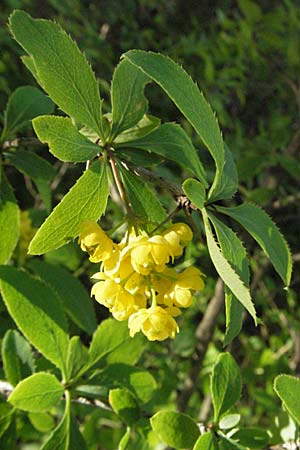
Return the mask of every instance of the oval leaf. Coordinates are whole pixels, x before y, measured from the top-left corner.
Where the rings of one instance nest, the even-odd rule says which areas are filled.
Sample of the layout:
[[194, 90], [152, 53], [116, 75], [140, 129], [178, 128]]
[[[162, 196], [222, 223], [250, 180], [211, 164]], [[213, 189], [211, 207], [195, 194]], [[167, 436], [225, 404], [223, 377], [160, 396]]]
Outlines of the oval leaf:
[[1, 288], [4, 301], [10, 314], [22, 332], [31, 343], [47, 358], [65, 372], [65, 364], [68, 346], [67, 325], [65, 320], [64, 313], [56, 296], [49, 286], [34, 278], [24, 271], [11, 267], [2, 266], [0, 269]]
[[40, 141], [49, 145], [49, 151], [57, 158], [66, 162], [82, 162], [93, 159], [100, 152], [100, 147], [89, 140], [78, 131], [69, 118], [65, 117], [49, 116], [42, 116], [33, 120], [33, 127]]
[[24, 378], [26, 378], [34, 372], [34, 361], [31, 347], [24, 337], [16, 330], [8, 330], [4, 336], [2, 342], [2, 348], [1, 346], [4, 372], [8, 382], [14, 386]]
[[18, 384], [8, 398], [8, 401], [14, 406], [19, 409], [32, 412], [43, 412], [48, 410], [57, 404], [63, 395], [64, 389], [55, 376], [47, 373], [39, 372], [25, 379]]
[[205, 187], [197, 180], [190, 178], [185, 180], [182, 186], [184, 192], [192, 203], [198, 208], [201, 209], [204, 207], [204, 203], [206, 198]]
[[242, 225], [258, 243], [268, 257], [285, 284], [288, 286], [290, 282], [292, 269], [292, 258], [287, 243], [275, 224], [265, 211], [253, 204], [243, 204], [236, 207], [217, 207], [218, 211], [231, 217]]
[[109, 402], [113, 409], [119, 416], [124, 422], [130, 426], [137, 422], [140, 417], [140, 412], [139, 407], [137, 401], [135, 397], [131, 392], [126, 389], [114, 389], [109, 391]]
[[251, 449], [262, 449], [266, 448], [270, 440], [270, 438], [268, 434], [265, 430], [257, 428], [251, 427], [253, 428], [242, 428], [232, 435], [232, 439], [236, 440], [241, 445]]
[[289, 375], [280, 375], [275, 378], [274, 388], [278, 396], [279, 396], [288, 412], [295, 421], [300, 425], [300, 404], [299, 400], [300, 396], [300, 380], [296, 378]]
[[105, 163], [101, 164], [98, 160], [90, 169], [86, 170], [76, 183], [65, 196], [42, 225], [31, 242], [29, 248], [29, 253], [36, 255], [42, 254], [60, 247], [79, 235], [81, 223], [85, 220], [98, 220], [105, 210], [109, 191], [106, 167]]
[[199, 436], [199, 430], [197, 425], [191, 417], [185, 414], [171, 411], [160, 411], [153, 416], [150, 420], [151, 425], [154, 431], [164, 443], [177, 449], [184, 449], [192, 447], [195, 443]]
[[211, 391], [214, 410], [214, 421], [218, 422], [220, 416], [231, 408], [240, 397], [241, 391], [241, 377], [240, 370], [230, 353], [221, 353], [213, 369], [211, 380]]
[[193, 448], [193, 450], [219, 450], [219, 449], [216, 437], [215, 437], [214, 433], [210, 432], [207, 432], [199, 437], [196, 442]]
[[[89, 127], [101, 136], [103, 134], [100, 114], [101, 110], [100, 96], [97, 81], [93, 72], [84, 55], [79, 49], [77, 45], [70, 37], [58, 24], [48, 20], [31, 18], [28, 14], [22, 11], [15, 11], [10, 17], [10, 27], [14, 37], [17, 41], [33, 59], [39, 81], [52, 99], [60, 108], [77, 121]], [[43, 45], [40, 45], [42, 39]]]
[[9, 260], [13, 252], [18, 240], [20, 229], [20, 224], [19, 209], [12, 189], [10, 185], [2, 173], [0, 184], [0, 227], [1, 231], [0, 236], [0, 264], [6, 264]]

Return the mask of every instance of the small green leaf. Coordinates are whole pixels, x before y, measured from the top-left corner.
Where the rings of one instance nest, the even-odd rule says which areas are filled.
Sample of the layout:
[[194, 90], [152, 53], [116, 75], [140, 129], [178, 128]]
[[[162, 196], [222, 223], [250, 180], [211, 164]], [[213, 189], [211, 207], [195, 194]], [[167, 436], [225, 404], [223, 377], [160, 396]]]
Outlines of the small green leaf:
[[145, 114], [141, 120], [133, 127], [126, 130], [117, 136], [116, 137], [113, 142], [115, 146], [122, 143], [134, 141], [141, 138], [145, 136], [151, 132], [159, 126], [161, 122], [159, 118], [153, 115]]
[[48, 373], [41, 372], [34, 374], [20, 382], [13, 391], [8, 398], [8, 401], [14, 406], [19, 409], [32, 412], [43, 412], [48, 410], [57, 404], [63, 395], [64, 389], [55, 376]]
[[67, 365], [66, 363], [67, 371], [67, 379], [69, 380], [76, 376], [80, 370], [86, 363], [88, 359], [88, 351], [86, 347], [82, 344], [78, 336], [74, 336], [70, 339], [69, 344], [67, 358]]
[[184, 192], [192, 203], [198, 208], [201, 209], [204, 207], [204, 203], [206, 198], [205, 187], [199, 181], [194, 179], [189, 178], [184, 181], [184, 182], [182, 186]]
[[60, 247], [79, 235], [81, 223], [85, 220], [98, 220], [105, 210], [109, 191], [107, 175], [106, 164], [97, 161], [87, 170], [84, 173], [56, 207], [40, 228], [31, 242], [28, 253], [37, 255], [42, 254]]
[[220, 420], [219, 425], [220, 428], [225, 430], [226, 429], [230, 429], [236, 426], [239, 422], [241, 417], [240, 414], [230, 414], [225, 416]]
[[109, 390], [109, 402], [114, 411], [115, 411], [124, 422], [130, 426], [137, 422], [140, 417], [140, 410], [137, 401], [135, 397], [129, 390], [121, 388], [116, 389]]
[[275, 378], [274, 387], [275, 391], [279, 397], [282, 401], [284, 406], [292, 418], [300, 425], [300, 404], [299, 400], [300, 396], [300, 380], [295, 377], [288, 375], [280, 375]]
[[288, 286], [290, 282], [292, 269], [292, 258], [287, 243], [275, 224], [265, 211], [253, 204], [243, 204], [236, 207], [217, 207], [217, 210], [231, 217], [242, 225], [258, 243], [268, 257], [285, 284]]
[[[51, 98], [60, 108], [77, 121], [87, 126], [102, 136], [101, 111], [101, 105], [97, 80], [83, 53], [79, 49], [77, 45], [58, 24], [48, 20], [31, 18], [28, 14], [22, 11], [14, 11], [10, 18], [10, 27], [14, 37], [17, 41], [33, 59], [38, 79]], [[43, 45], [40, 45], [42, 39]]]
[[235, 441], [227, 436], [226, 437], [223, 433], [220, 437], [219, 442], [219, 449], [222, 450], [248, 450], [247, 448], [241, 445], [236, 441]]
[[214, 421], [218, 422], [221, 415], [227, 411], [239, 400], [241, 392], [241, 377], [240, 370], [230, 353], [221, 353], [213, 369], [211, 380], [211, 391], [214, 410]]
[[[224, 256], [230, 263], [241, 279], [248, 288], [249, 284], [249, 263], [245, 249], [242, 243], [232, 230], [210, 213], [209, 217], [215, 229], [222, 253]], [[226, 285], [225, 290], [226, 322], [226, 332], [224, 340], [224, 346], [229, 344], [235, 336], [237, 336], [241, 330], [243, 317], [243, 306], [233, 294]]]
[[231, 266], [227, 260], [223, 255], [220, 250], [213, 236], [206, 212], [203, 208], [202, 213], [204, 222], [207, 240], [208, 249], [213, 263], [218, 273], [228, 287], [240, 302], [247, 310], [253, 318], [255, 323], [255, 325], [257, 321], [256, 314], [249, 290], [241, 280], [238, 275]]
[[10, 185], [3, 174], [2, 174], [0, 182], [0, 227], [1, 231], [0, 236], [0, 264], [6, 264], [9, 260], [13, 252], [19, 238], [20, 226], [19, 209], [12, 189]]
[[270, 440], [268, 433], [264, 429], [257, 428], [251, 427], [253, 428], [241, 428], [234, 433], [231, 438], [237, 441], [241, 445], [251, 449], [258, 449], [260, 450], [266, 448]]
[[164, 221], [167, 217], [166, 212], [160, 203], [157, 197], [150, 189], [144, 181], [137, 176], [120, 165], [118, 165], [120, 175], [130, 202], [135, 213], [151, 226], [153, 230], [153, 224], [158, 224]]
[[97, 384], [108, 387], [109, 389], [118, 388], [126, 388], [132, 392], [137, 397], [140, 402], [145, 403], [149, 401], [157, 387], [155, 379], [147, 370], [141, 369], [122, 363], [114, 363], [116, 364], [111, 364], [105, 367], [103, 371], [93, 378], [93, 382], [97, 382]]
[[122, 437], [118, 445], [118, 450], [126, 450], [128, 442], [129, 442], [131, 429], [129, 428], [131, 427], [127, 427], [127, 429], [125, 433]]
[[207, 432], [199, 437], [196, 442], [193, 448], [193, 450], [219, 450], [218, 443], [216, 438], [213, 432]]
[[46, 433], [51, 431], [55, 426], [55, 421], [53, 416], [52, 416], [48, 413], [30, 413], [29, 412], [28, 417], [31, 423], [34, 427], [37, 430], [43, 433]]
[[85, 288], [79, 280], [69, 273], [71, 272], [60, 266], [52, 264], [36, 259], [29, 261], [29, 267], [46, 283], [56, 292], [66, 312], [75, 324], [90, 335], [92, 335], [97, 326], [96, 318], [92, 301]]
[[33, 355], [29, 344], [17, 330], [8, 330], [4, 336], [2, 342], [2, 349], [1, 347], [3, 366], [5, 375], [8, 382], [14, 386], [18, 384], [18, 382], [32, 374], [35, 370]]
[[41, 116], [33, 120], [33, 127], [40, 141], [49, 145], [49, 150], [54, 156], [63, 161], [70, 162], [82, 162], [93, 159], [100, 152], [100, 147], [89, 140], [78, 131], [70, 119], [66, 117], [50, 116]]
[[224, 148], [221, 133], [214, 113], [197, 86], [183, 68], [167, 57], [157, 53], [136, 50], [132, 50], [123, 55], [133, 64], [140, 68], [164, 90], [194, 128], [210, 152], [215, 161], [216, 167], [216, 174], [211, 193], [212, 196], [214, 192], [214, 186], [217, 186], [223, 170], [224, 162]]
[[67, 326], [62, 308], [54, 292], [45, 284], [40, 281], [35, 279], [23, 270], [19, 270], [13, 267], [8, 267], [2, 266], [0, 269], [1, 288], [4, 301], [10, 314], [24, 335], [42, 354], [63, 371], [65, 371], [65, 364], [68, 345]]
[[54, 110], [54, 104], [42, 91], [34, 87], [28, 86], [23, 86], [16, 89], [11, 95], [8, 101], [4, 116], [4, 127], [1, 139], [2, 140], [14, 137], [16, 132], [28, 125], [33, 118], [42, 114], [51, 114]]
[[157, 154], [167, 159], [174, 161], [184, 168], [189, 170], [192, 174], [196, 176], [201, 180], [205, 187], [207, 187], [207, 183], [205, 177], [205, 172], [194, 147], [190, 139], [184, 131], [179, 125], [172, 123], [166, 123], [156, 128], [145, 136], [135, 140], [116, 145], [117, 148], [123, 147], [136, 148], [153, 153]]
[[154, 431], [164, 443], [177, 449], [184, 449], [192, 447], [195, 443], [199, 436], [199, 430], [197, 425], [191, 417], [185, 414], [171, 411], [160, 411], [153, 416], [150, 420], [151, 425]]
[[141, 70], [134, 66], [127, 60], [122, 60], [115, 69], [112, 81], [111, 93], [112, 111], [112, 138], [124, 131], [134, 126], [140, 121], [147, 109], [148, 103], [144, 95], [144, 90], [146, 83], [150, 81], [150, 80]]

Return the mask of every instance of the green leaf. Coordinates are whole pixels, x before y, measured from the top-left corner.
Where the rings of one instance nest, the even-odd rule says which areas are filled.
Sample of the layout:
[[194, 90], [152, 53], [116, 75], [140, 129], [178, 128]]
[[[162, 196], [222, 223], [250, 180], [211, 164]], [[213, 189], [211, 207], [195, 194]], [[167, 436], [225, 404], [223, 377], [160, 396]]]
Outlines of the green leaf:
[[70, 162], [83, 162], [94, 158], [100, 152], [100, 147], [89, 140], [78, 131], [70, 119], [66, 117], [50, 116], [42, 116], [33, 120], [33, 127], [40, 141], [49, 145], [49, 150], [54, 156], [63, 161]]
[[225, 158], [224, 165], [218, 187], [214, 194], [210, 195], [210, 203], [218, 201], [218, 200], [231, 198], [236, 192], [238, 188], [238, 175], [236, 165], [232, 153], [226, 144], [224, 144]]
[[164, 443], [177, 449], [184, 449], [192, 447], [195, 443], [199, 436], [199, 430], [197, 425], [191, 417], [185, 414], [172, 411], [160, 411], [153, 416], [150, 420], [151, 425], [154, 431]]
[[7, 153], [5, 156], [9, 163], [14, 165], [20, 172], [28, 176], [34, 180], [45, 180], [50, 181], [56, 176], [56, 172], [52, 165], [47, 161], [36, 154], [32, 152], [18, 149], [15, 153]]
[[1, 231], [0, 236], [0, 264], [6, 264], [9, 260], [13, 252], [19, 238], [20, 226], [19, 209], [17, 205], [15, 197], [10, 185], [3, 174], [2, 174], [0, 182], [0, 227]]
[[[1, 437], [6, 433], [10, 426], [12, 422], [14, 422], [13, 417], [14, 419], [14, 409], [10, 404], [6, 402], [6, 398], [4, 404], [4, 400], [2, 395], [0, 406], [0, 444], [2, 444], [3, 443]], [[1, 447], [4, 448], [9, 448], [7, 447]]]
[[23, 55], [20, 57], [22, 61], [26, 68], [30, 71], [32, 75], [35, 79], [37, 83], [41, 86], [42, 86], [42, 84], [38, 77], [37, 71], [34, 61], [32, 57], [27, 55]]
[[230, 409], [239, 399], [241, 394], [241, 376], [239, 367], [230, 353], [221, 353], [213, 369], [211, 380], [211, 391], [214, 410], [214, 421], [218, 423], [220, 416]]
[[88, 359], [88, 351], [86, 347], [82, 344], [78, 336], [74, 336], [70, 339], [69, 344], [67, 358], [67, 380], [69, 380], [76, 376], [80, 370], [86, 363]]
[[146, 83], [150, 81], [150, 80], [141, 70], [134, 66], [127, 60], [122, 60], [115, 69], [112, 81], [111, 91], [112, 113], [112, 138], [135, 125], [140, 121], [147, 109], [148, 103], [144, 95], [144, 90]]
[[220, 420], [219, 425], [220, 428], [226, 430], [226, 429], [230, 429], [236, 426], [239, 422], [241, 417], [240, 414], [230, 414], [225, 416]]
[[[245, 249], [242, 243], [233, 231], [222, 222], [217, 219], [213, 214], [209, 214], [209, 217], [213, 225], [216, 232], [223, 256], [228, 260], [246, 286], [249, 287], [249, 263]], [[226, 286], [225, 291], [226, 319], [226, 332], [224, 340], [224, 346], [229, 344], [235, 336], [237, 336], [241, 330], [243, 317], [243, 306], [230, 290]]]
[[218, 445], [217, 440], [213, 432], [207, 432], [199, 437], [196, 442], [193, 448], [193, 450], [217, 450], [219, 449]]
[[2, 349], [1, 347], [3, 366], [5, 375], [8, 382], [14, 386], [18, 384], [23, 379], [27, 377], [33, 373], [35, 369], [33, 355], [29, 344], [17, 330], [8, 330], [4, 336], [2, 342]]
[[23, 86], [16, 89], [11, 95], [8, 101], [4, 116], [4, 127], [1, 139], [2, 140], [14, 137], [16, 132], [28, 125], [33, 118], [42, 114], [51, 114], [54, 110], [54, 104], [42, 91], [34, 87], [28, 86]]
[[[102, 321], [94, 334], [89, 350], [89, 365], [93, 365], [96, 364], [105, 358], [105, 359], [112, 353], [118, 351], [118, 349], [123, 347], [124, 343], [129, 342], [133, 344], [132, 347], [134, 348], [135, 340], [129, 336], [128, 327], [127, 323], [123, 322], [119, 322], [111, 318]], [[132, 351], [135, 349], [133, 348], [130, 350]]]
[[142, 179], [120, 165], [118, 165], [120, 175], [130, 202], [135, 213], [151, 226], [151, 224], [158, 224], [164, 221], [167, 217], [166, 212], [160, 203], [157, 197]]
[[236, 207], [224, 208], [226, 207], [217, 207], [217, 210], [231, 217], [240, 223], [259, 244], [272, 263], [275, 269], [282, 279], [284, 283], [288, 286], [290, 282], [292, 269], [292, 258], [287, 243], [275, 224], [265, 211], [253, 204], [243, 204]]
[[159, 126], [161, 122], [159, 118], [153, 115], [145, 114], [141, 120], [133, 127], [126, 130], [117, 136], [113, 141], [114, 146], [118, 144], [122, 144], [122, 143], [134, 141], [143, 137], [150, 133]]
[[24, 271], [11, 267], [2, 266], [0, 269], [1, 288], [4, 301], [10, 314], [19, 328], [28, 340], [47, 358], [64, 372], [68, 346], [67, 327], [63, 311], [57, 298], [55, 292], [52, 291], [49, 286], [34, 278]]
[[187, 178], [184, 182], [182, 186], [184, 192], [192, 203], [198, 208], [201, 209], [204, 207], [204, 204], [206, 197], [205, 187], [197, 180], [191, 178]]
[[226, 437], [223, 433], [220, 437], [219, 444], [219, 449], [222, 450], [248, 450], [247, 448], [241, 445], [236, 441], [235, 441], [227, 436]]
[[156, 381], [151, 374], [147, 370], [141, 369], [122, 363], [115, 363], [105, 367], [104, 370], [94, 377], [92, 381], [99, 385], [105, 386], [110, 389], [117, 388], [126, 388], [134, 394], [138, 398], [140, 402], [145, 403], [149, 401], [157, 387]]
[[63, 387], [54, 375], [48, 373], [40, 372], [35, 374], [34, 374], [20, 382], [13, 391], [8, 398], [8, 401], [14, 406], [19, 409], [32, 412], [43, 412], [48, 410], [57, 404], [61, 398], [64, 391]]
[[295, 420], [298, 425], [300, 425], [300, 404], [299, 400], [300, 392], [300, 380], [295, 377], [288, 375], [280, 375], [275, 378], [274, 387], [275, 391], [279, 397], [282, 401], [284, 406], [288, 412], [291, 417]]
[[116, 145], [116, 147], [123, 147], [136, 148], [157, 154], [167, 159], [174, 161], [184, 168], [189, 170], [192, 174], [197, 176], [207, 188], [207, 183], [205, 179], [205, 172], [194, 147], [190, 139], [184, 131], [179, 125], [172, 123], [167, 123], [156, 128], [145, 136], [133, 141]]
[[34, 427], [37, 430], [43, 433], [50, 432], [55, 426], [55, 421], [53, 416], [48, 413], [30, 413], [29, 412], [28, 417], [31, 423]]
[[136, 50], [132, 50], [123, 55], [133, 64], [139, 67], [163, 89], [195, 129], [213, 157], [216, 165], [216, 175], [210, 194], [213, 195], [218, 184], [223, 170], [224, 162], [224, 148], [221, 133], [214, 113], [197, 86], [183, 68], [178, 65], [168, 57], [155, 53]]
[[118, 450], [126, 450], [128, 442], [129, 442], [131, 431], [130, 427], [127, 427], [127, 429], [125, 433], [122, 437], [118, 445]]
[[210, 225], [208, 219], [206, 211], [203, 208], [202, 213], [205, 227], [208, 249], [213, 263], [218, 273], [228, 287], [240, 302], [247, 310], [253, 318], [256, 325], [257, 321], [256, 314], [249, 290], [241, 280], [238, 275], [231, 266], [227, 260], [223, 255], [220, 250], [213, 236]]
[[29, 262], [29, 267], [46, 283], [56, 292], [66, 312], [75, 324], [91, 336], [97, 327], [97, 325], [95, 314], [92, 301], [85, 288], [79, 280], [69, 273], [71, 272], [58, 265], [51, 264], [40, 260], [35, 259], [30, 261]]
[[81, 223], [85, 220], [98, 220], [105, 210], [109, 191], [106, 166], [104, 162], [97, 161], [87, 170], [84, 173], [56, 207], [40, 228], [31, 242], [29, 248], [29, 253], [37, 255], [53, 250], [65, 244], [79, 235]]
[[[95, 76], [83, 53], [79, 49], [77, 45], [57, 23], [42, 19], [33, 19], [26, 13], [22, 11], [14, 11], [9, 20], [11, 30], [15, 39], [33, 59], [38, 79], [53, 101], [64, 111], [78, 122], [88, 126], [102, 137], [101, 110], [101, 105], [98, 86]], [[43, 45], [40, 45], [42, 39]]]
[[137, 401], [135, 397], [129, 390], [121, 388], [117, 388], [119, 389], [114, 389], [110, 390], [109, 395], [109, 402], [111, 406], [116, 413], [124, 422], [130, 426], [137, 422], [140, 417], [140, 410]]
[[257, 428], [251, 427], [253, 428], [241, 428], [235, 433], [230, 437], [236, 441], [241, 445], [251, 449], [261, 449], [266, 448], [270, 440], [268, 433], [264, 429]]

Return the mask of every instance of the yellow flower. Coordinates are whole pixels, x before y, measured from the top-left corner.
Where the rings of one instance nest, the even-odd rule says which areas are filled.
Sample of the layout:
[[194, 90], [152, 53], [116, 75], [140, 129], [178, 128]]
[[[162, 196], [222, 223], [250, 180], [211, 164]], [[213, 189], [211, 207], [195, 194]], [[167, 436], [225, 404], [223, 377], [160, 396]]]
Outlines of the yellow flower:
[[130, 336], [133, 337], [137, 332], [142, 331], [147, 338], [151, 341], [157, 340], [161, 341], [170, 338], [174, 338], [176, 334], [179, 330], [178, 326], [176, 322], [173, 318], [168, 311], [159, 306], [153, 306], [147, 309], [143, 308], [139, 310], [134, 314], [129, 317], [128, 324], [130, 331]]
[[123, 256], [127, 256], [130, 253], [132, 268], [137, 272], [143, 275], [148, 275], [153, 270], [160, 272], [164, 270], [166, 265], [169, 261], [171, 256], [173, 256], [169, 243], [161, 236], [157, 235], [150, 237], [146, 235], [142, 235], [134, 238], [129, 242], [128, 246], [123, 249]]
[[97, 223], [90, 221], [84, 221], [81, 226], [81, 232], [79, 238], [79, 242], [82, 250], [87, 252], [90, 254], [90, 258], [89, 258], [91, 262], [98, 262], [108, 260], [112, 255], [114, 247], [114, 243], [113, 242], [98, 225]]
[[192, 231], [189, 226], [184, 223], [176, 223], [167, 228], [164, 232], [163, 236], [168, 242], [172, 250], [174, 256], [180, 256], [183, 252], [183, 247], [185, 247], [189, 241], [191, 241], [193, 236]]
[[186, 308], [190, 306], [192, 302], [192, 295], [190, 290], [198, 291], [204, 289], [204, 283], [202, 277], [203, 275], [200, 270], [194, 267], [190, 267], [185, 269], [182, 273], [178, 274], [178, 278], [175, 282], [171, 290], [167, 295], [169, 298], [173, 300], [175, 306]]

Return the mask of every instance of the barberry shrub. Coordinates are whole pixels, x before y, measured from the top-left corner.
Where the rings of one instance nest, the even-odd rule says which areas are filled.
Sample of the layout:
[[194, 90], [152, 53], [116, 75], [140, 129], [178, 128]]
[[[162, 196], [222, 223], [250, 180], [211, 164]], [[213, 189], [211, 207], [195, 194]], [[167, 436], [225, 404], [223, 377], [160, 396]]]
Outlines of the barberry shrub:
[[[22, 60], [44, 92], [32, 86], [19, 87], [10, 97], [5, 111], [1, 140], [2, 147], [1, 190], [0, 281], [4, 306], [17, 326], [7, 331], [2, 341], [3, 368], [6, 381], [1, 383], [1, 391], [9, 397], [1, 400], [0, 448], [16, 448], [19, 423], [32, 425], [36, 433], [49, 432], [40, 449], [77, 450], [104, 448], [134, 449], [191, 448], [195, 450], [264, 448], [271, 437], [264, 429], [239, 427], [241, 417], [234, 409], [240, 398], [242, 383], [240, 369], [230, 352], [220, 353], [214, 365], [209, 386], [213, 410], [212, 422], [199, 429], [196, 417], [185, 414], [192, 392], [189, 385], [195, 378], [177, 387], [177, 412], [169, 399], [166, 379], [155, 378], [149, 363], [143, 365], [143, 353], [150, 341], [158, 341], [159, 348], [180, 339], [180, 326], [185, 320], [185, 310], [195, 304], [194, 294], [205, 289], [205, 271], [195, 259], [186, 257], [185, 250], [203, 238], [213, 265], [219, 277], [218, 286], [225, 285], [226, 328], [223, 345], [228, 346], [241, 331], [245, 313], [250, 315], [255, 325], [260, 323], [249, 288], [249, 262], [244, 245], [228, 223], [236, 222], [255, 238], [287, 288], [291, 278], [292, 262], [287, 244], [271, 218], [259, 207], [251, 203], [234, 204], [232, 199], [238, 189], [238, 175], [233, 155], [223, 139], [215, 114], [199, 89], [182, 67], [167, 57], [157, 53], [133, 50], [124, 54], [114, 72], [111, 85], [111, 112], [103, 113], [103, 104], [94, 72], [75, 42], [55, 22], [31, 18], [26, 12], [16, 11], [10, 17], [9, 26], [13, 36], [26, 53]], [[56, 175], [50, 159], [20, 148], [18, 136], [31, 124], [41, 144], [46, 144], [54, 157], [64, 163], [85, 163], [85, 171], [52, 211], [50, 184]], [[3, 171], [11, 165], [35, 182], [48, 216], [36, 231], [27, 212], [20, 212], [10, 182]], [[157, 84], [176, 106], [204, 145], [199, 152], [182, 127], [175, 123], [161, 123], [160, 119], [150, 114], [144, 87], [151, 83]], [[97, 323], [92, 301], [82, 283], [63, 267], [50, 263], [57, 248], [72, 254], [76, 238], [81, 249], [90, 255], [82, 271], [91, 274], [91, 296], [110, 311], [112, 317]], [[296, 397], [299, 392], [298, 379], [283, 375], [276, 379], [275, 388], [293, 422], [300, 425], [300, 414]], [[105, 218], [108, 205], [117, 205], [119, 212], [108, 228]], [[172, 177], [163, 177], [156, 169], [162, 160], [170, 163]], [[199, 372], [203, 350], [195, 347], [194, 368]], [[104, 444], [97, 430], [102, 425], [103, 434], [112, 423], [108, 443]], [[89, 415], [83, 427], [76, 418]], [[29, 254], [37, 257], [27, 258], [26, 251], [29, 243]], [[157, 391], [166, 401], [159, 401]], [[43, 261], [38, 255], [49, 255]]]

